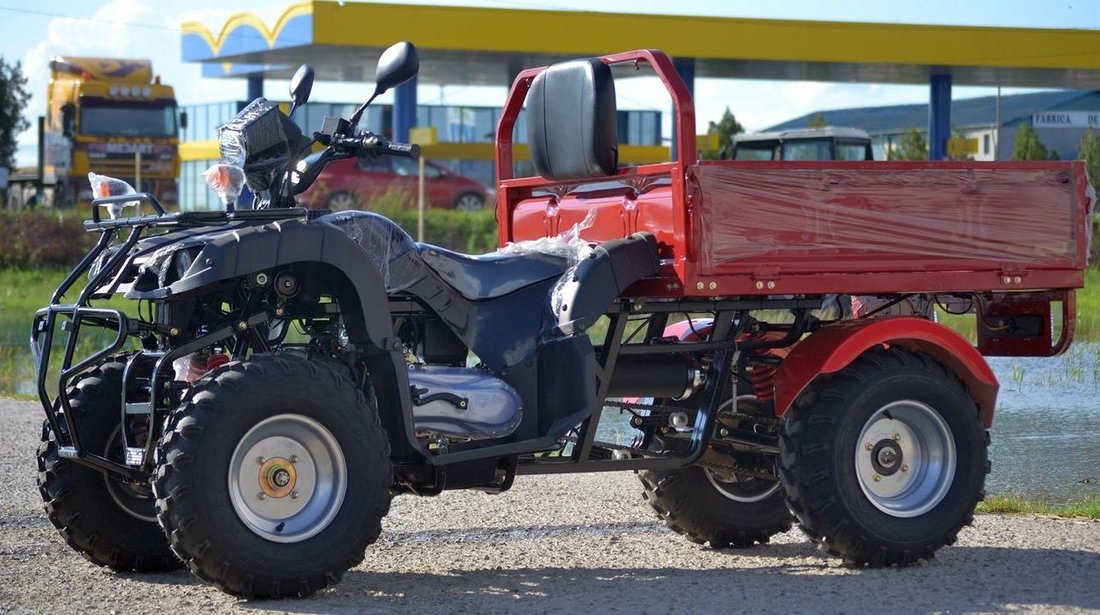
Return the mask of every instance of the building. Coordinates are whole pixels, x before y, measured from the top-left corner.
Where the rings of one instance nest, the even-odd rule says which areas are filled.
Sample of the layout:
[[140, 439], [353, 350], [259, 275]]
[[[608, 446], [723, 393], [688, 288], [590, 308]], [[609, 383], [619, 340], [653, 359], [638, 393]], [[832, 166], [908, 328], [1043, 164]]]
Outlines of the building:
[[[969, 140], [971, 157], [976, 160], [1010, 160], [1017, 130], [1021, 125], [1033, 125], [1043, 145], [1057, 153], [1061, 159], [1077, 159], [1077, 146], [1082, 135], [1089, 126], [1100, 131], [1100, 90], [1070, 90], [1066, 91], [1049, 91], [998, 97], [990, 96], [952, 101], [950, 114], [953, 134]], [[828, 125], [860, 128], [868, 132], [873, 140], [876, 159], [886, 160], [887, 152], [897, 147], [900, 136], [909, 129], [916, 128], [927, 138], [929, 112], [927, 103], [817, 111], [765, 129], [775, 131], [809, 127], [811, 120], [823, 118]]]

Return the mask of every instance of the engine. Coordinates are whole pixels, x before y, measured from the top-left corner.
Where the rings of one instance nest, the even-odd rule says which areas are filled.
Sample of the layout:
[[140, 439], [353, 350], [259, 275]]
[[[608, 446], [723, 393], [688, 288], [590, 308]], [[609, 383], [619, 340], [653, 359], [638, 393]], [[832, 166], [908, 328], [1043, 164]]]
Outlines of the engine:
[[507, 383], [482, 370], [464, 367], [414, 365], [409, 367], [409, 379], [412, 395], [414, 426], [418, 436], [451, 438], [466, 440], [479, 440], [505, 437], [518, 429], [522, 416], [522, 403], [519, 393]]

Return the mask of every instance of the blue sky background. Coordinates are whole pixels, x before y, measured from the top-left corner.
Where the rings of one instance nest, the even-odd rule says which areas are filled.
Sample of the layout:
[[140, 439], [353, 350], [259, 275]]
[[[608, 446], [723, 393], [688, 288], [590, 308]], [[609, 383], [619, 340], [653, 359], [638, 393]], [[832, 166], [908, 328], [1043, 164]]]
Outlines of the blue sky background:
[[[26, 114], [31, 119], [43, 113], [49, 58], [57, 54], [150, 58], [165, 82], [174, 85], [180, 105], [244, 98], [245, 86], [242, 80], [201, 79], [199, 66], [180, 62], [179, 23], [197, 19], [217, 31], [231, 13], [247, 10], [257, 12], [270, 26], [290, 1], [247, 0], [55, 0], [33, 3], [22, 0], [0, 0], [0, 55], [7, 61], [22, 61], [33, 97]], [[1035, 0], [791, 0], [764, 2], [757, 0], [703, 0], [674, 3], [651, 0], [605, 0], [599, 3], [600, 11], [733, 17], [1031, 27], [1100, 29], [1100, 0], [1039, 1]], [[700, 132], [728, 106], [750, 132], [815, 110], [927, 101], [927, 86], [748, 80], [697, 80], [695, 93]], [[499, 105], [504, 101], [504, 88], [420, 86], [420, 103]], [[592, 0], [420, 0], [408, 3], [480, 6], [522, 9], [591, 10]], [[313, 100], [358, 102], [370, 89], [367, 84], [317, 84]], [[648, 101], [665, 97], [648, 95], [655, 84], [639, 81], [619, 90], [621, 98], [639, 108], [655, 108]], [[20, 136], [19, 164], [33, 164], [36, 136], [32, 129]], [[993, 94], [994, 88], [954, 87], [954, 98]], [[270, 82], [265, 93], [271, 98], [285, 98], [286, 83]]]

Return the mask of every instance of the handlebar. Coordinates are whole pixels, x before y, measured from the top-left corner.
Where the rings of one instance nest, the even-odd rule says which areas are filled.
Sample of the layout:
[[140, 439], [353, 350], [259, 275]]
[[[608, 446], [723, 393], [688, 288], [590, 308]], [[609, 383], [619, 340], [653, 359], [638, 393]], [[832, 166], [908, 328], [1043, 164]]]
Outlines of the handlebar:
[[419, 145], [387, 141], [380, 136], [367, 132], [355, 135], [328, 135], [321, 133], [314, 135], [320, 143], [329, 146], [313, 164], [301, 174], [297, 183], [292, 190], [295, 195], [300, 194], [310, 187], [327, 164], [335, 160], [364, 156], [380, 156], [384, 155], [418, 159], [420, 154]]
[[419, 145], [387, 141], [383, 137], [367, 132], [351, 136], [341, 136], [337, 135], [332, 137], [332, 145], [336, 150], [344, 149], [350, 154], [358, 156], [365, 155], [386, 155], [418, 159], [420, 152]]

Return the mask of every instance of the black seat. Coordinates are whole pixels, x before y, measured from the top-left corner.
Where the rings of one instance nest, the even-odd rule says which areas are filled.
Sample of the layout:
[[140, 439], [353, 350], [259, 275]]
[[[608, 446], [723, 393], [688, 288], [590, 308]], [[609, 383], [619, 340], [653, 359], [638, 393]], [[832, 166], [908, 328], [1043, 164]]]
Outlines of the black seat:
[[426, 244], [417, 244], [417, 248], [424, 263], [435, 271], [444, 281], [470, 300], [491, 299], [548, 279], [559, 277], [569, 266], [567, 260], [561, 257], [540, 253], [521, 254], [517, 255], [493, 254], [474, 256], [457, 253], [443, 248]]
[[388, 292], [409, 291], [429, 302], [442, 301], [438, 286], [441, 281], [467, 300], [481, 300], [495, 298], [536, 283], [560, 276], [570, 266], [565, 258], [539, 253], [514, 255], [494, 254], [475, 256], [460, 254], [440, 247], [414, 242], [406, 232], [390, 220], [376, 213], [361, 211], [347, 211], [322, 216], [317, 222], [339, 228], [363, 248], [380, 272]]

